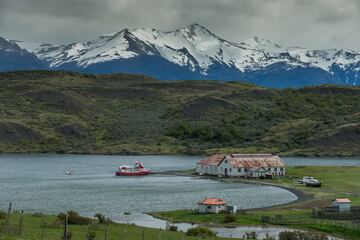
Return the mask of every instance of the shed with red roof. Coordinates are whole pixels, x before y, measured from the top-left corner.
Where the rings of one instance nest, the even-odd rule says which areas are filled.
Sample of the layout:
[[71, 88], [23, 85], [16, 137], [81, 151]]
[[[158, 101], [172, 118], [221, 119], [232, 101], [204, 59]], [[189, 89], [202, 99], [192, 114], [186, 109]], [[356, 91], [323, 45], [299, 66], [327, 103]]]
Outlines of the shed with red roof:
[[341, 212], [343, 212], [350, 211], [351, 207], [351, 200], [347, 198], [340, 198], [333, 200], [332, 205], [332, 206], [336, 208]]
[[224, 211], [226, 211], [226, 202], [220, 198], [206, 198], [199, 202], [198, 205], [198, 212], [203, 213], [218, 213]]

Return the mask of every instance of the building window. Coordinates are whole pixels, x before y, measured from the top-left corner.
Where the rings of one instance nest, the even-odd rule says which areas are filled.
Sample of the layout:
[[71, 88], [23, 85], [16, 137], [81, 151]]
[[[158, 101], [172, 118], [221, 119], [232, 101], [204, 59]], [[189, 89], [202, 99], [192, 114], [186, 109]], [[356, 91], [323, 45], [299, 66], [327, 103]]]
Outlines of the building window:
[[283, 171], [283, 168], [280, 168], [280, 171]]
[[222, 173], [223, 169], [221, 166], [221, 171]]
[[276, 166], [274, 169], [275, 173], [277, 170]]
[[245, 168], [245, 172], [248, 172], [248, 169]]
[[238, 168], [238, 172], [241, 172], [241, 168]]
[[271, 170], [271, 168], [268, 168], [269, 173]]
[[229, 172], [232, 172], [232, 168], [229, 168]]
[[226, 163], [229, 161], [225, 160], [225, 164]]

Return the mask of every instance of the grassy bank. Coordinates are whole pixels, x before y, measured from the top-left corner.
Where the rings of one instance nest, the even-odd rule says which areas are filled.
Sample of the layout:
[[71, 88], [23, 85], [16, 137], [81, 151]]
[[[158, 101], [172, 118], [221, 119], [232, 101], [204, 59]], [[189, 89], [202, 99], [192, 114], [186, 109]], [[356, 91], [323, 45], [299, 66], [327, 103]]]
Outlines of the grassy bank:
[[[10, 219], [10, 231], [7, 227], [6, 219], [0, 217], [0, 239], [13, 240], [25, 240], [42, 239], [42, 234], [44, 235], [44, 239], [49, 240], [61, 240], [64, 232], [64, 224], [56, 216], [50, 215], [45, 215], [44, 218], [45, 227], [43, 229], [43, 216], [39, 214], [24, 214], [21, 230], [21, 235], [19, 234], [20, 218], [20, 213], [12, 213]], [[146, 240], [157, 240], [161, 239], [174, 240], [198, 240], [198, 237], [185, 236], [185, 233], [176, 231], [169, 231], [140, 227], [126, 224], [110, 223], [107, 230], [108, 234], [106, 239], [111, 240]], [[68, 228], [72, 240], [79, 240], [90, 239], [89, 234], [95, 238], [91, 239], [105, 239], [106, 231], [106, 224], [90, 223], [92, 224], [73, 225], [69, 225]], [[211, 239], [226, 240], [226, 238], [213, 238]]]
[[106, 75], [92, 75], [67, 72], [35, 71], [25, 71], [10, 73], [0, 73], [0, 152], [37, 153], [41, 152], [62, 153], [117, 154], [201, 154], [219, 152], [269, 152], [290, 156], [360, 156], [360, 103], [359, 98], [360, 88], [353, 87], [333, 86], [310, 87], [296, 90], [286, 89], [280, 90], [263, 88], [238, 82], [198, 81], [160, 81], [146, 76], [122, 74]]
[[[300, 190], [306, 195], [311, 196], [311, 198], [305, 198], [300, 201], [282, 206], [263, 209], [245, 211], [236, 215], [236, 219], [229, 223], [226, 218], [227, 214], [199, 214], [195, 211], [189, 210], [182, 210], [152, 213], [153, 216], [164, 219], [181, 222], [228, 225], [232, 226], [237, 225], [264, 225], [263, 217], [270, 217], [272, 221], [264, 224], [284, 225], [285, 226], [320, 231], [345, 237], [348, 239], [360, 239], [360, 229], [356, 228], [360, 225], [354, 225], [354, 229], [352, 229], [352, 222], [348, 221], [337, 221], [316, 219], [312, 218], [312, 208], [328, 206], [334, 198], [346, 197], [352, 199], [352, 206], [360, 206], [360, 181], [358, 178], [359, 167], [336, 167], [314, 166], [308, 166], [304, 167], [287, 167], [287, 177], [276, 177], [272, 180], [252, 180], [247, 182], [269, 184]], [[324, 185], [320, 188], [310, 188], [296, 183], [294, 179], [302, 178], [304, 176], [312, 176], [322, 181]]]

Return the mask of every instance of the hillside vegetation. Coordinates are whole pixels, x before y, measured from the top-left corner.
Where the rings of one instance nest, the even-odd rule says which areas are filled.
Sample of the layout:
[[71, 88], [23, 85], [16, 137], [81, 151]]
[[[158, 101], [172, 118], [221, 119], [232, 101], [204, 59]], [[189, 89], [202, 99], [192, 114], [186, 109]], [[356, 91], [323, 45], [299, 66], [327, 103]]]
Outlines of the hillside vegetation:
[[242, 83], [225, 83], [214, 81], [160, 81], [146, 76], [121, 74], [111, 75], [89, 75], [66, 72], [35, 71], [0, 73], [0, 152], [48, 152], [71, 153], [124, 154], [151, 154], [184, 153], [191, 154], [234, 151], [245, 152], [268, 152], [286, 155], [347, 156], [360, 156], [360, 88], [348, 87], [326, 86], [278, 90], [262, 88]]

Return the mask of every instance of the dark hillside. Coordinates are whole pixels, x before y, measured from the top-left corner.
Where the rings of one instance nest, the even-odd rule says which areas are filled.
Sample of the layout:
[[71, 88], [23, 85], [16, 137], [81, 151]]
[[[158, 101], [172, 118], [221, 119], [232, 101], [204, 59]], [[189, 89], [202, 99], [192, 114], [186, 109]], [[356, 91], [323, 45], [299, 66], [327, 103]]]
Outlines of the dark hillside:
[[54, 71], [23, 71], [0, 74], [0, 152], [40, 152], [122, 154], [206, 153], [222, 151], [261, 152], [279, 153], [283, 155], [352, 156], [360, 156], [360, 103], [359, 98], [360, 88], [329, 86], [311, 87], [294, 90], [287, 89], [281, 90], [268, 89], [241, 83], [225, 83], [213, 81], [160, 81], [146, 76], [122, 74], [106, 75], [79, 74], [70, 72]]

